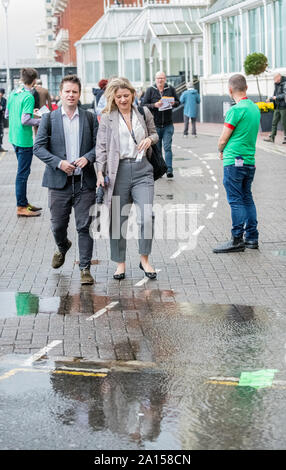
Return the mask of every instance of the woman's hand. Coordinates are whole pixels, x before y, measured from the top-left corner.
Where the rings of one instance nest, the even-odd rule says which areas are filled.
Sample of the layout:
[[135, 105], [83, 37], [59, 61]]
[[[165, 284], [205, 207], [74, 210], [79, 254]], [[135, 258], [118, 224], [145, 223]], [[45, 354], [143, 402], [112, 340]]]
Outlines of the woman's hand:
[[98, 172], [97, 177], [97, 189], [100, 186], [104, 187], [104, 177], [102, 173], [100, 172]]
[[143, 139], [138, 146], [138, 151], [140, 152], [144, 150], [144, 151], [146, 150], [152, 145], [152, 141], [150, 137], [146, 137], [148, 138]]

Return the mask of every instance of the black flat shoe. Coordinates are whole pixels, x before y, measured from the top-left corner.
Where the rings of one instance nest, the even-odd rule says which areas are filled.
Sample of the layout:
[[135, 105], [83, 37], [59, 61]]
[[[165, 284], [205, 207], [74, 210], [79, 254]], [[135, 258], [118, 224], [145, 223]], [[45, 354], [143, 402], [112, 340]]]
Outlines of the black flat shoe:
[[125, 272], [118, 274], [114, 274], [113, 277], [115, 280], [121, 280], [125, 279]]
[[148, 278], [153, 280], [156, 279], [157, 275], [157, 273], [155, 272], [146, 272], [143, 267], [141, 262], [140, 261], [139, 268], [144, 271], [145, 274]]

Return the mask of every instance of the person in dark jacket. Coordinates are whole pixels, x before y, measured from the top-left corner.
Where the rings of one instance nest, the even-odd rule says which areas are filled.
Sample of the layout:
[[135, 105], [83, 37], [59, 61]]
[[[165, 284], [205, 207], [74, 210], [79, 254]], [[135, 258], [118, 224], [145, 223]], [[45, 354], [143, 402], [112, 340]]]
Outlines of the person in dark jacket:
[[[155, 78], [155, 84], [147, 89], [141, 104], [149, 108], [153, 115], [157, 132], [159, 137], [158, 147], [162, 152], [162, 142], [164, 147], [166, 166], [167, 164], [167, 178], [173, 178], [173, 171], [172, 162], [173, 158], [172, 151], [172, 140], [174, 129], [172, 114], [172, 109], [180, 104], [175, 88], [166, 83], [166, 76], [164, 72], [157, 72]], [[173, 101], [168, 104], [166, 98], [173, 98]]]
[[284, 139], [282, 143], [286, 145], [286, 77], [282, 76], [278, 71], [274, 76], [274, 80], [275, 84], [274, 93], [273, 97], [268, 100], [274, 103], [275, 110], [274, 111], [272, 123], [272, 130], [270, 136], [263, 140], [274, 143], [275, 137], [277, 133], [277, 129], [279, 121], [281, 120], [284, 133]]
[[94, 109], [96, 115], [98, 115], [98, 106], [100, 99], [104, 93], [108, 83], [108, 80], [106, 79], [101, 79], [98, 83], [99, 88], [93, 88], [92, 91], [95, 97], [93, 105]]
[[6, 100], [4, 97], [5, 91], [2, 87], [0, 90], [0, 152], [6, 152], [6, 150], [2, 147], [4, 132], [4, 119], [6, 107]]

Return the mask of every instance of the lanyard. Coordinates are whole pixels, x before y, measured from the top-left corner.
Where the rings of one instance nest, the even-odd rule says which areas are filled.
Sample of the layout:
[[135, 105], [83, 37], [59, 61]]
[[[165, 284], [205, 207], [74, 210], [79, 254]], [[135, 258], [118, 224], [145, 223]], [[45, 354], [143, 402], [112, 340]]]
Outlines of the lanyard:
[[131, 128], [131, 132], [129, 129], [127, 123], [124, 118], [121, 112], [119, 110], [119, 114], [120, 114], [128, 129], [135, 144], [136, 145], [138, 145], [135, 135], [134, 131], [132, 127], [132, 108], [131, 111], [130, 116]]

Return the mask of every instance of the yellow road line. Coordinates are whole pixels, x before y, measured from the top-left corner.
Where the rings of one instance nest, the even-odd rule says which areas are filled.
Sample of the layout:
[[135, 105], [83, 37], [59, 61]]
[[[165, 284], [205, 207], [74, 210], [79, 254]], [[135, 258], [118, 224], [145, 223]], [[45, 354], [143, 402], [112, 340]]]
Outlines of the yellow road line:
[[85, 376], [102, 377], [106, 377], [107, 375], [106, 373], [102, 373], [82, 372], [75, 371], [59, 370], [50, 371], [53, 373], [51, 374], [63, 374], [81, 376]]
[[34, 368], [16, 368], [7, 372], [1, 376], [0, 375], [0, 380], [4, 380], [10, 378], [10, 377], [15, 375], [19, 372], [37, 372], [57, 374], [62, 374], [80, 376], [102, 377], [103, 378], [107, 376], [107, 374], [105, 373], [100, 373], [81, 371], [56, 370], [46, 369]]
[[11, 370], [7, 372], [1, 376], [0, 375], [0, 380], [4, 380], [16, 374], [19, 370], [18, 369], [15, 369]]
[[237, 386], [238, 384], [238, 382], [228, 381], [214, 380], [211, 380], [206, 382], [206, 383], [209, 384], [226, 385], [229, 386]]

